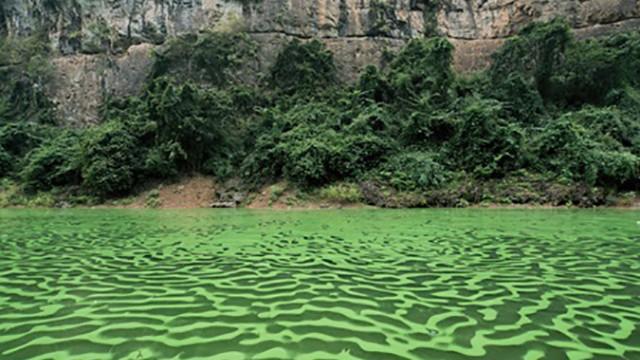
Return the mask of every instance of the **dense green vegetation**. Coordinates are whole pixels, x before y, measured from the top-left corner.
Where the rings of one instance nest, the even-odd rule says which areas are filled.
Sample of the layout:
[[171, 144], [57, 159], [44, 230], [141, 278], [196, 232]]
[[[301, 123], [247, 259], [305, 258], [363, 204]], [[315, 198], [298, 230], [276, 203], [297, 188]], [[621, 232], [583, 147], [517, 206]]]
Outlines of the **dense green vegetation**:
[[[348, 189], [349, 198], [370, 201], [372, 188], [383, 197], [412, 198], [401, 203], [416, 205], [458, 205], [485, 200], [595, 204], [604, 202], [608, 194], [638, 190], [640, 165], [640, 33], [627, 33], [583, 41], [575, 40], [565, 22], [559, 20], [531, 25], [509, 41], [494, 55], [492, 67], [469, 77], [453, 73], [451, 68], [453, 45], [438, 37], [412, 40], [382, 70], [369, 65], [354, 85], [344, 85], [337, 77], [331, 53], [318, 41], [291, 42], [282, 50], [269, 74], [257, 75], [257, 85], [250, 85], [239, 76], [257, 46], [242, 35], [209, 33], [174, 40], [157, 53], [155, 66], [143, 93], [137, 97], [114, 99], [104, 106], [102, 125], [84, 130], [65, 130], [52, 126], [51, 106], [39, 88], [46, 77], [45, 51], [34, 39], [18, 47], [4, 42], [0, 48], [0, 66], [0, 172], [32, 192], [67, 186], [79, 194], [105, 198], [128, 194], [144, 180], [169, 178], [185, 172], [200, 172], [221, 178], [240, 177], [249, 188], [284, 179], [302, 189], [325, 187], [325, 197], [335, 198], [340, 189]], [[344, 183], [365, 184], [360, 195]]]

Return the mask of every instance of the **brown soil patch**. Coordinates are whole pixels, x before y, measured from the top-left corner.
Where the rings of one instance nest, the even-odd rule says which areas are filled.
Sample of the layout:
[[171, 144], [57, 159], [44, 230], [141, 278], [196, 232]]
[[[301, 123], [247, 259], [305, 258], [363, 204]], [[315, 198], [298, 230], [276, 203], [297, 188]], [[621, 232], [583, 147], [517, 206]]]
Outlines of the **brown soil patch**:
[[135, 197], [132, 203], [122, 206], [129, 208], [144, 208], [149, 206], [151, 194], [157, 190], [157, 208], [174, 209], [199, 208], [209, 208], [214, 199], [215, 187], [215, 183], [212, 177], [197, 175], [192, 177], [185, 177], [174, 183], [168, 184], [161, 184], [154, 188], [143, 192]]
[[[120, 208], [148, 208], [152, 207], [164, 209], [180, 209], [209, 208], [215, 200], [216, 183], [213, 177], [201, 175], [190, 175], [172, 183], [151, 183], [145, 186], [145, 190], [130, 198], [111, 201], [95, 207]], [[293, 186], [289, 186], [285, 181], [266, 186], [256, 192], [249, 194], [246, 203], [239, 206], [244, 208], [253, 209], [298, 210], [352, 208], [371, 207], [362, 203], [352, 204], [336, 203], [305, 194], [300, 194]], [[564, 208], [564, 206], [555, 206], [548, 204], [470, 204], [472, 208], [540, 209], [551, 209]], [[617, 204], [603, 207], [625, 209], [640, 209], [640, 197], [635, 196]]]

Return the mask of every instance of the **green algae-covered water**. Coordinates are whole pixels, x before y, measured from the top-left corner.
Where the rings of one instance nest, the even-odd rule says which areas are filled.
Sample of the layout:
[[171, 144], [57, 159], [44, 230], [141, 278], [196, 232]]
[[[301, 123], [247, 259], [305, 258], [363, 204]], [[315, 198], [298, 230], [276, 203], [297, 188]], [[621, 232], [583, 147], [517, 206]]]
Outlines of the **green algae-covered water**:
[[640, 213], [631, 211], [431, 210], [232, 211], [82, 210], [0, 210], [0, 359], [396, 359], [640, 359]]

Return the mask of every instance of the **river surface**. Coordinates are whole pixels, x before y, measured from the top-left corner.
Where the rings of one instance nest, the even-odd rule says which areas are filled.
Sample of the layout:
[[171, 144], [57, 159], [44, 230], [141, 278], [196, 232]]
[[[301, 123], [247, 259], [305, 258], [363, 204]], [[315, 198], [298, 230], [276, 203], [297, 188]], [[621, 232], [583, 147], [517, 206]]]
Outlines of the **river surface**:
[[225, 210], [0, 210], [0, 359], [225, 359], [365, 359], [370, 360], [427, 359], [640, 359], [640, 212], [609, 210], [373, 210], [275, 211]]

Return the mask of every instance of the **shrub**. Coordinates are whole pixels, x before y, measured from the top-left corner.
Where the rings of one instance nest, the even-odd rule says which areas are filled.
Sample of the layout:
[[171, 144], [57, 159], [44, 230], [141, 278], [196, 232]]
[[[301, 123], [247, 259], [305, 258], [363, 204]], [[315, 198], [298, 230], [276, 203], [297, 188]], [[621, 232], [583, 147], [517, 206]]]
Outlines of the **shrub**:
[[233, 161], [235, 160], [230, 157], [226, 158], [211, 158], [206, 161], [203, 165], [201, 171], [204, 174], [212, 175], [221, 180], [225, 179], [233, 175], [234, 167]]
[[145, 207], [150, 208], [157, 208], [161, 206], [162, 202], [160, 198], [160, 193], [158, 189], [152, 189], [154, 190], [149, 191], [145, 199]]
[[603, 141], [607, 141], [607, 137], [611, 139], [634, 152], [640, 153], [640, 122], [631, 114], [623, 112], [615, 107], [598, 108], [589, 106], [571, 114], [571, 120], [590, 130], [595, 136]]
[[251, 152], [244, 159], [240, 167], [240, 173], [242, 177], [249, 182], [258, 184], [274, 180], [282, 176], [282, 171], [285, 161], [282, 147], [277, 147], [278, 138], [272, 134], [262, 134], [256, 140]]
[[[255, 143], [251, 145], [252, 150], [242, 163], [241, 170], [242, 175], [256, 181], [269, 181], [284, 175], [296, 182], [304, 183], [320, 181], [324, 174], [324, 161], [318, 158], [323, 149], [334, 147], [328, 146], [325, 142], [333, 142], [338, 136], [329, 137], [322, 133], [338, 126], [338, 111], [324, 103], [314, 102], [309, 102], [297, 105], [285, 110], [279, 107], [274, 107], [264, 111], [260, 123], [252, 132], [256, 139]], [[313, 174], [312, 163], [323, 168], [317, 170], [318, 174]], [[305, 163], [295, 164], [295, 161], [300, 161]], [[301, 148], [307, 146], [307, 151]]]
[[152, 78], [161, 77], [167, 75], [174, 75], [177, 80], [193, 80], [198, 81], [205, 80], [214, 85], [218, 86], [227, 84], [236, 78], [235, 70], [255, 54], [255, 46], [246, 34], [238, 33], [228, 33], [207, 31], [196, 35], [186, 35], [170, 40], [167, 45], [160, 50], [155, 52], [155, 57], [152, 72]]
[[355, 177], [376, 166], [389, 149], [389, 145], [381, 139], [373, 135], [343, 135], [327, 127], [315, 128], [302, 125], [282, 135], [275, 148], [270, 152], [275, 164], [281, 164], [281, 169], [272, 169], [273, 174], [282, 173], [287, 179], [304, 186], [316, 186], [325, 184], [339, 179]]
[[126, 129], [121, 123], [110, 122], [88, 131], [83, 146], [82, 171], [83, 185], [93, 193], [101, 197], [126, 194], [130, 191], [135, 183], [141, 166], [139, 158], [139, 143]]
[[564, 61], [550, 78], [551, 92], [550, 96], [556, 101], [564, 104], [576, 106], [587, 103], [592, 104], [603, 104], [609, 92], [619, 86], [622, 74], [617, 63], [617, 49], [605, 47], [601, 41], [595, 39], [577, 42], [568, 47], [564, 57]]
[[392, 94], [392, 89], [386, 78], [379, 71], [375, 66], [368, 65], [363, 71], [358, 80], [358, 90], [360, 91], [363, 98], [377, 102], [387, 102], [391, 100]]
[[456, 114], [456, 133], [448, 145], [448, 151], [451, 157], [460, 168], [471, 171], [476, 175], [482, 177], [489, 177], [502, 176], [510, 171], [518, 168], [524, 132], [517, 124], [509, 122], [504, 116], [503, 106], [499, 101], [474, 98], [468, 98]]
[[45, 138], [52, 136], [54, 131], [51, 128], [37, 124], [28, 122], [16, 122], [14, 123], [10, 123], [4, 126], [0, 127], [0, 144], [4, 149], [8, 153], [15, 157], [20, 158], [33, 149], [41, 144]]
[[166, 78], [159, 78], [154, 81], [147, 91], [146, 100], [149, 121], [156, 121], [155, 144], [171, 148], [175, 159], [179, 165], [190, 170], [200, 170], [206, 161], [222, 151], [227, 140], [224, 132], [226, 127], [231, 120], [233, 111], [232, 100], [227, 93], [222, 91], [201, 89], [191, 84], [178, 85]]
[[281, 91], [286, 94], [292, 94], [298, 92], [310, 92], [331, 85], [335, 83], [335, 67], [332, 53], [328, 51], [322, 43], [316, 40], [303, 43], [296, 39], [285, 46], [278, 56], [274, 65], [271, 70], [270, 84]]
[[613, 187], [623, 187], [628, 183], [635, 182], [637, 184], [640, 173], [640, 157], [624, 150], [610, 150], [599, 146], [594, 148], [591, 154], [591, 166], [586, 173], [586, 177], [589, 183], [595, 183], [606, 186]]
[[0, 177], [9, 175], [21, 167], [24, 157], [32, 150], [37, 147], [47, 138], [55, 136], [56, 130], [47, 126], [28, 122], [13, 122], [1, 127], [0, 128]]
[[426, 93], [434, 104], [444, 104], [448, 98], [448, 90], [453, 78], [451, 66], [453, 47], [445, 38], [432, 38], [430, 39], [412, 39], [397, 55], [390, 64], [389, 78], [399, 101], [409, 101]]
[[627, 85], [620, 88], [617, 88], [611, 91], [607, 96], [606, 103], [610, 104], [614, 104], [624, 111], [629, 115], [634, 115], [637, 120], [640, 113], [640, 89]]
[[347, 131], [352, 134], [359, 134], [361, 135], [374, 134], [381, 137], [395, 137], [399, 133], [402, 126], [401, 119], [397, 116], [391, 114], [387, 107], [375, 104], [373, 104], [361, 108], [357, 108], [352, 115], [353, 117], [348, 120], [349, 124], [345, 129]]
[[392, 36], [393, 25], [399, 22], [396, 16], [394, 6], [385, 0], [371, 0], [369, 4], [370, 8], [368, 15], [368, 20], [371, 25], [369, 30], [367, 33], [368, 36]]
[[269, 199], [269, 203], [270, 205], [279, 200], [285, 192], [286, 188], [284, 186], [277, 184], [273, 184], [275, 185], [270, 186], [269, 191], [270, 192]]
[[323, 200], [335, 203], [346, 204], [352, 204], [361, 202], [363, 199], [362, 194], [360, 189], [357, 185], [348, 183], [341, 183], [329, 185], [319, 190], [318, 195]]
[[555, 120], [550, 122], [543, 128], [532, 142], [533, 150], [544, 169], [569, 179], [594, 185], [620, 186], [629, 181], [634, 181], [638, 174], [640, 163], [640, 158], [625, 150], [618, 144], [614, 142], [599, 142], [593, 132], [589, 131], [577, 121], [575, 113], [569, 113]]
[[522, 29], [517, 36], [511, 38], [497, 51], [492, 56], [492, 64], [489, 70], [489, 75], [494, 84], [500, 84], [505, 79], [509, 79], [511, 74], [519, 74], [527, 81], [532, 81], [542, 96], [546, 98], [550, 92], [550, 80], [553, 74], [557, 72], [562, 63], [565, 50], [572, 40], [570, 28], [566, 21], [562, 19], [558, 19], [545, 23], [533, 23]]
[[177, 163], [179, 159], [186, 157], [181, 148], [180, 145], [174, 142], [163, 142], [165, 143], [160, 143], [148, 149], [144, 158], [143, 171], [145, 175], [154, 178], [170, 178], [178, 175], [178, 167]]
[[617, 53], [616, 60], [618, 67], [618, 74], [620, 77], [620, 81], [622, 84], [636, 87], [640, 86], [640, 31], [636, 31], [616, 34], [612, 36], [603, 39], [604, 46], [610, 49], [616, 49]]
[[105, 110], [106, 119], [123, 125], [130, 134], [134, 135], [142, 148], [144, 160], [143, 168], [146, 175], [160, 178], [175, 175], [179, 170], [198, 171], [217, 174], [227, 172], [217, 170], [217, 165], [230, 161], [230, 155], [243, 145], [239, 139], [245, 135], [238, 127], [238, 110], [229, 91], [200, 87], [188, 81], [180, 84], [168, 77], [159, 77], [150, 82], [142, 98], [130, 98], [123, 101], [112, 101]]
[[500, 101], [503, 105], [504, 110], [506, 115], [518, 122], [524, 125], [531, 125], [536, 124], [540, 116], [545, 112], [543, 100], [533, 81], [526, 79], [521, 73], [512, 73], [507, 75], [495, 85], [488, 87], [490, 89], [485, 93], [490, 97]]
[[4, 178], [4, 177], [8, 176], [13, 167], [13, 158], [1, 145], [0, 147], [0, 178]]
[[369, 170], [378, 166], [386, 154], [393, 149], [394, 144], [378, 136], [370, 134], [364, 135], [351, 135], [341, 137], [336, 150], [336, 157], [333, 161], [336, 173], [340, 174], [339, 178], [354, 178], [362, 175]]
[[395, 155], [382, 165], [377, 174], [382, 180], [398, 190], [409, 191], [422, 190], [441, 187], [450, 177], [449, 172], [436, 159], [437, 156], [432, 153], [417, 151], [412, 151]]
[[292, 181], [304, 186], [318, 186], [335, 180], [338, 176], [336, 170], [337, 166], [336, 161], [339, 155], [339, 144], [337, 140], [339, 137], [335, 131], [325, 128], [321, 129], [304, 126], [300, 126], [282, 136], [282, 143], [278, 145], [284, 156], [283, 174]]
[[408, 122], [403, 132], [403, 137], [406, 142], [411, 145], [416, 144], [424, 146], [436, 145], [440, 145], [450, 140], [455, 133], [456, 126], [454, 114], [448, 110], [443, 110], [435, 109], [427, 104], [415, 107], [408, 117]]
[[48, 190], [56, 186], [61, 186], [75, 184], [79, 183], [80, 177], [80, 149], [79, 142], [80, 138], [77, 133], [71, 131], [67, 131], [52, 139], [46, 141], [28, 155], [24, 169], [21, 172], [21, 178], [23, 179], [25, 187], [28, 191], [44, 190]]
[[352, 120], [339, 114], [339, 109], [320, 102], [309, 102], [302, 105], [296, 105], [286, 110], [277, 107], [264, 112], [262, 123], [256, 131], [258, 138], [252, 152], [243, 162], [243, 174], [253, 177], [262, 177], [267, 180], [274, 177], [283, 176], [289, 180], [304, 186], [319, 186], [339, 179], [356, 177], [378, 164], [386, 152], [393, 147], [392, 128], [399, 126], [391, 124], [391, 118], [384, 109], [374, 105], [365, 108]]

